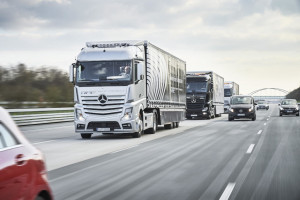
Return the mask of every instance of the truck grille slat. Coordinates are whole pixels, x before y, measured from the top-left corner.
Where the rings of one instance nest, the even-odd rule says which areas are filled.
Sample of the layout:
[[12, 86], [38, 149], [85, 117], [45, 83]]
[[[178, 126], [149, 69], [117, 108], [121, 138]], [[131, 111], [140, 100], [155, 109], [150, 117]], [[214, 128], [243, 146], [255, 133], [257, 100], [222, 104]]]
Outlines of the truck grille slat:
[[125, 96], [123, 95], [110, 95], [112, 96], [107, 96], [107, 102], [103, 104], [100, 103], [98, 98], [100, 97], [96, 96], [81, 96], [83, 105], [84, 112], [87, 114], [98, 115], [105, 115], [116, 114], [120, 114], [122, 113], [125, 102]]

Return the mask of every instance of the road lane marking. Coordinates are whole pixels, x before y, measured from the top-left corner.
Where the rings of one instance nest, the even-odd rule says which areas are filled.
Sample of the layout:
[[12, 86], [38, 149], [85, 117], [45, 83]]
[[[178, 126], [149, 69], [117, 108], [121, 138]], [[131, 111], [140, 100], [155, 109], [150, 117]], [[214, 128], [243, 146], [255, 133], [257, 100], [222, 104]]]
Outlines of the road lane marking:
[[111, 154], [117, 153], [122, 151], [127, 150], [138, 146], [140, 145], [136, 145], [128, 147], [115, 151], [110, 153]]
[[228, 183], [228, 184], [225, 189], [222, 195], [219, 200], [228, 200], [235, 186], [235, 183]]
[[256, 134], [260, 135], [262, 132], [262, 130], [258, 130], [260, 131]]
[[264, 123], [265, 126], [267, 123]]
[[56, 140], [49, 140], [47, 141], [32, 143], [36, 145], [50, 142], [51, 142]]
[[249, 154], [252, 152], [255, 145], [256, 144], [251, 144], [248, 149], [246, 153]]
[[269, 119], [268, 117], [267, 122]]

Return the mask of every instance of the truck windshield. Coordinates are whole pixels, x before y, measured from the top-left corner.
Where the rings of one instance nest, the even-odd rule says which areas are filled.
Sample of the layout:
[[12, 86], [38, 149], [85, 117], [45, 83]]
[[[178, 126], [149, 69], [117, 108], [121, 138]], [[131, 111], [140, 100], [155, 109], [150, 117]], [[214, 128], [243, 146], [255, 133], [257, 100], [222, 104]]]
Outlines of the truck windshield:
[[203, 92], [207, 92], [207, 82], [202, 82], [196, 79], [191, 79], [189, 80], [188, 78], [187, 83], [187, 93], [192, 93], [197, 92], [195, 93], [199, 92], [197, 93]]
[[233, 105], [238, 104], [252, 104], [252, 98], [250, 97], [233, 97], [231, 100], [231, 104]]
[[76, 83], [80, 84], [89, 83], [89, 84], [94, 83], [98, 85], [110, 85], [110, 83], [120, 83], [123, 85], [127, 85], [131, 83], [132, 83], [132, 61], [87, 61], [85, 62], [78, 62], [76, 72]]
[[224, 89], [224, 97], [231, 97], [232, 95], [232, 90], [230, 89]]

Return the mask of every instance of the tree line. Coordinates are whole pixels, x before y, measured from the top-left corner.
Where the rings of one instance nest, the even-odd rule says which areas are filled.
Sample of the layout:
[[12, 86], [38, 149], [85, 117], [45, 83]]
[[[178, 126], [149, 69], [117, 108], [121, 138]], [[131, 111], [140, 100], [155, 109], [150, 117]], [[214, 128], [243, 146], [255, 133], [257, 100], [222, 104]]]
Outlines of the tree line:
[[296, 99], [299, 103], [300, 101], [300, 87], [292, 91], [286, 95], [286, 98], [291, 99]]
[[0, 101], [17, 102], [73, 102], [73, 86], [68, 80], [68, 75], [67, 73], [55, 68], [46, 67], [42, 67], [35, 69], [29, 68], [24, 64], [19, 64], [16, 66], [10, 67], [6, 67], [0, 66]]

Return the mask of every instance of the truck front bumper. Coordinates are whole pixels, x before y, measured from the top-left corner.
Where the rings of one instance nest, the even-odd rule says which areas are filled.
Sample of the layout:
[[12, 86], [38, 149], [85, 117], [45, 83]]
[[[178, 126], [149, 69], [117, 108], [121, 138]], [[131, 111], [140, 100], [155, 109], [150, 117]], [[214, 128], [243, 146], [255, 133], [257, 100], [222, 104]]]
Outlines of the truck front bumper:
[[105, 120], [93, 119], [86, 119], [85, 121], [75, 120], [75, 132], [80, 133], [88, 133], [107, 134], [117, 134], [134, 133], [139, 131], [139, 127], [138, 120], [134, 120], [122, 121], [118, 118], [106, 118]]
[[202, 109], [187, 109], [186, 112], [186, 118], [191, 118], [195, 117], [193, 118], [202, 117], [206, 117], [208, 116], [208, 112], [207, 111], [205, 112], [202, 111]]

